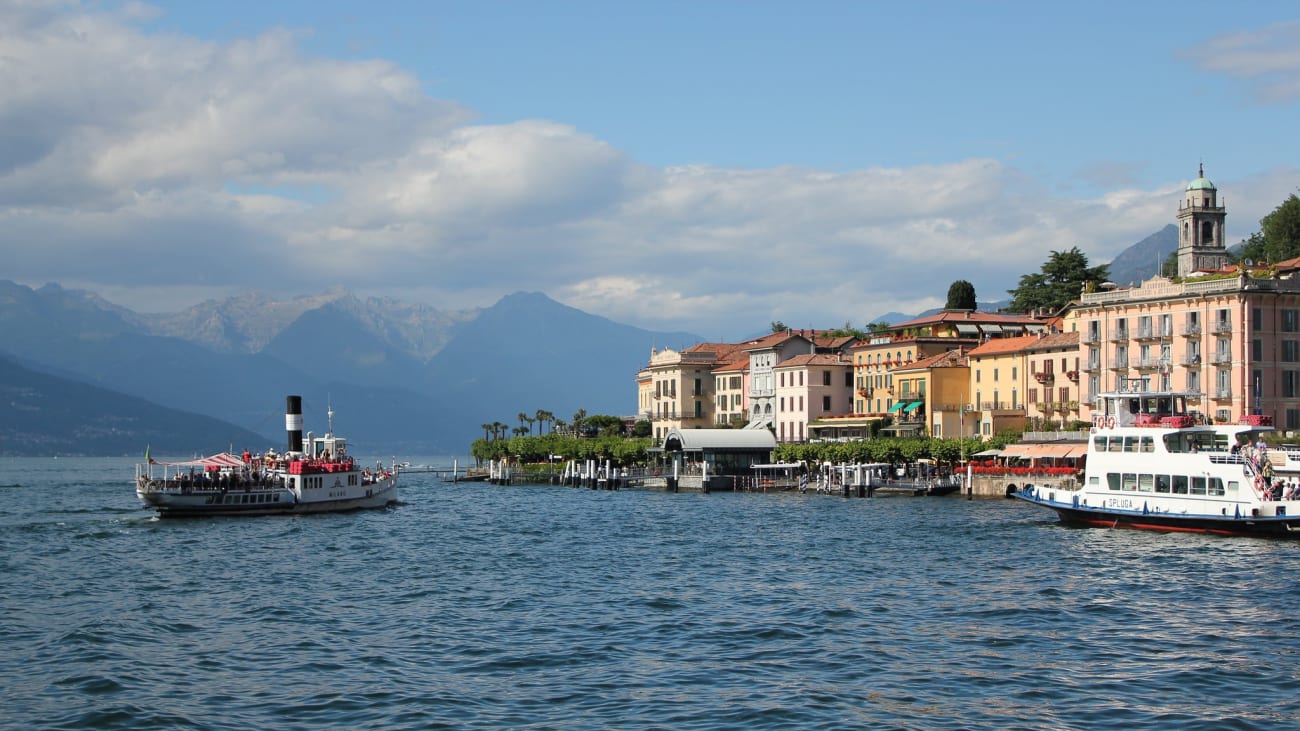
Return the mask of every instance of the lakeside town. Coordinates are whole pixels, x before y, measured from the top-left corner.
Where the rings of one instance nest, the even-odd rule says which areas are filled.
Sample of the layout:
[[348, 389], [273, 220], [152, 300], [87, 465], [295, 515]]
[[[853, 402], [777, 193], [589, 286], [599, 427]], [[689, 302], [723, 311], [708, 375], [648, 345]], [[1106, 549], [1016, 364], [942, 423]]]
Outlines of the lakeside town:
[[785, 329], [741, 343], [702, 343], [681, 350], [657, 349], [637, 376], [639, 418], [648, 421], [656, 441], [691, 429], [769, 430], [780, 444], [854, 441], [884, 435], [987, 439], [1012, 432], [1041, 444], [1015, 444], [1000, 455], [1066, 461], [1081, 455], [1096, 395], [1133, 379], [1145, 379], [1152, 389], [1184, 391], [1197, 415], [1216, 424], [1251, 419], [1275, 425], [1288, 438], [1300, 425], [1300, 258], [1254, 265], [1249, 259], [1233, 265], [1224, 238], [1226, 210], [1213, 183], [1202, 174], [1188, 185], [1176, 213], [1179, 232], [1176, 277], [1159, 276], [1128, 287], [1108, 282], [1082, 282], [1077, 299], [1060, 309], [1011, 315], [952, 308], [855, 337], [842, 331]]
[[[651, 452], [685, 452], [673, 462], [698, 471], [704, 461], [715, 475], [746, 475], [756, 460], [817, 465], [828, 461], [910, 463], [931, 463], [944, 477], [964, 462], [983, 483], [975, 494], [1004, 494], [1008, 476], [1069, 481], [1079, 473], [1098, 395], [1140, 382], [1150, 389], [1185, 393], [1189, 414], [1200, 423], [1275, 425], [1277, 439], [1292, 439], [1300, 427], [1300, 256], [1272, 262], [1233, 256], [1225, 242], [1226, 209], [1214, 184], [1200, 170], [1176, 208], [1179, 243], [1163, 275], [1123, 286], [1106, 280], [1106, 267], [1089, 268], [1079, 251], [1053, 252], [1043, 274], [1022, 277], [1022, 290], [1071, 287], [1062, 305], [1029, 308], [1024, 314], [976, 311], [970, 283], [953, 282], [947, 309], [892, 325], [878, 323], [865, 332], [848, 329], [792, 329], [775, 322], [769, 334], [739, 342], [707, 342], [680, 349], [655, 349], [636, 375], [638, 413], [626, 421], [624, 433], [645, 437]], [[475, 456], [503, 456], [502, 445], [481, 442]], [[517, 445], [512, 456], [526, 462], [534, 449]], [[926, 443], [927, 449], [899, 449], [907, 443]], [[587, 449], [588, 460], [602, 450]]]

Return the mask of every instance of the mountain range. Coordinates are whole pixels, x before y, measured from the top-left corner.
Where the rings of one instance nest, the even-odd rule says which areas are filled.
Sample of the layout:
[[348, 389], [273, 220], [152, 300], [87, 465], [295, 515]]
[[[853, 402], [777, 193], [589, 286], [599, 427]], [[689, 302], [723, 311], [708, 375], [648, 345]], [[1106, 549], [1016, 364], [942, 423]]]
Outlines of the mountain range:
[[[517, 426], [516, 414], [548, 410], [563, 420], [581, 409], [590, 414], [626, 415], [635, 412], [635, 376], [655, 346], [686, 347], [702, 339], [690, 333], [649, 331], [620, 324], [562, 305], [539, 293], [512, 293], [489, 308], [451, 312], [384, 299], [361, 299], [342, 289], [281, 302], [261, 293], [203, 303], [174, 314], [142, 314], [114, 305], [92, 293], [49, 284], [36, 289], [0, 280], [0, 386], [27, 398], [1, 413], [7, 420], [0, 434], [0, 454], [102, 454], [139, 453], [149, 444], [185, 453], [282, 445], [284, 395], [303, 395], [305, 428], [321, 433], [327, 429], [326, 409], [336, 411], [334, 425], [359, 454], [465, 454], [484, 424], [498, 421]], [[73, 438], [89, 426], [115, 423], [116, 441]], [[86, 401], [86, 408], [33, 409], [39, 403], [62, 403], [71, 392]], [[159, 408], [195, 413], [194, 428], [162, 418]], [[166, 422], [174, 439], [160, 440], [149, 425]], [[224, 437], [213, 439], [212, 420], [228, 422]]]
[[[655, 347], [685, 347], [703, 340], [692, 333], [641, 330], [565, 306], [539, 293], [514, 293], [488, 308], [450, 311], [383, 298], [359, 298], [342, 289], [282, 301], [256, 292], [164, 314], [139, 313], [113, 304], [93, 293], [49, 284], [38, 289], [0, 280], [0, 387], [7, 399], [0, 407], [0, 454], [140, 454], [148, 446], [181, 454], [282, 445], [284, 395], [303, 395], [306, 427], [319, 433], [328, 429], [326, 410], [333, 409], [339, 434], [349, 437], [357, 454], [465, 454], [486, 423], [520, 424], [516, 415], [545, 410], [566, 421], [574, 413], [626, 415], [636, 411], [634, 377]], [[1127, 283], [1151, 277], [1177, 244], [1177, 228], [1171, 225], [1123, 251], [1111, 264], [1112, 281]], [[873, 321], [899, 322], [915, 317], [891, 312]], [[981, 308], [1005, 307], [1005, 302], [981, 303]]]

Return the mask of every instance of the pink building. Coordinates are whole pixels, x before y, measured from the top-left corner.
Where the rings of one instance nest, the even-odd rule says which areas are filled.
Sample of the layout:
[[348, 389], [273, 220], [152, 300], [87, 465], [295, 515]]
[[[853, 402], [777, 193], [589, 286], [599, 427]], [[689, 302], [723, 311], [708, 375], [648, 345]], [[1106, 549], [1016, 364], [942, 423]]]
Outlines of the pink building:
[[1300, 430], [1300, 269], [1292, 262], [1237, 267], [1228, 265], [1223, 238], [1225, 212], [1214, 185], [1202, 175], [1188, 185], [1179, 213], [1178, 279], [1156, 277], [1137, 286], [1086, 293], [1066, 317], [1067, 329], [1079, 332], [1083, 418], [1088, 418], [1096, 394], [1115, 389], [1126, 379], [1147, 378], [1151, 387], [1188, 392], [1193, 408], [1218, 421], [1235, 421], [1246, 414], [1263, 414], [1282, 430]]

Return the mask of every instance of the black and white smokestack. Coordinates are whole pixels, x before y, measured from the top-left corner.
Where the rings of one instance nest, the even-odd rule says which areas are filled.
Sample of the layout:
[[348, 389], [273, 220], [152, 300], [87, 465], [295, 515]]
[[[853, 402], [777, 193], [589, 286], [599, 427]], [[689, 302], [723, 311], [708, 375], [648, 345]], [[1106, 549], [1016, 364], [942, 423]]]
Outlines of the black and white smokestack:
[[301, 396], [291, 395], [286, 398], [286, 416], [287, 448], [289, 452], [301, 452], [303, 447], [302, 432], [303, 425], [302, 412], [302, 401]]

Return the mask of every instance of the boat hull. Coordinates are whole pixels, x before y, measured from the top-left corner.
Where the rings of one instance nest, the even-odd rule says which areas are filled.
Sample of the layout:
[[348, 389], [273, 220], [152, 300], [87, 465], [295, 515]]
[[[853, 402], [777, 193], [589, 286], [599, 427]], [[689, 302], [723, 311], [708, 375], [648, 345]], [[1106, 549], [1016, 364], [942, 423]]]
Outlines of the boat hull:
[[1014, 498], [1056, 511], [1062, 524], [1078, 527], [1090, 527], [1147, 530], [1163, 532], [1180, 532], [1235, 536], [1262, 536], [1295, 539], [1300, 539], [1300, 515], [1283, 515], [1261, 516], [1236, 514], [1229, 516], [1163, 513], [1138, 510], [1116, 510], [1064, 503], [1048, 499], [1039, 491], [1031, 487], [1012, 494]]
[[340, 512], [384, 508], [397, 502], [396, 477], [345, 490], [334, 490], [332, 495], [300, 497], [292, 490], [286, 488], [218, 491], [210, 490], [180, 490], [152, 489], [146, 484], [137, 485], [137, 494], [146, 505], [158, 511], [160, 517], [250, 516], [267, 515], [287, 515]]

